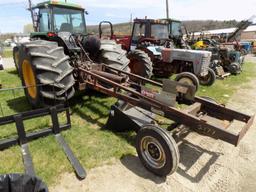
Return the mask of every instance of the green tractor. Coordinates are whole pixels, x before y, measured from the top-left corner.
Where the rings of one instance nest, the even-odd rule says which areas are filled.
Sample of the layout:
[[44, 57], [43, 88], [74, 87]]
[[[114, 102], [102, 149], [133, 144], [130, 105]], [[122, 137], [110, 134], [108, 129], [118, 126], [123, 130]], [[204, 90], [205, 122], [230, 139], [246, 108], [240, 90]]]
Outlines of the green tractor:
[[15, 47], [13, 51], [14, 60], [18, 73], [25, 88], [25, 93], [30, 104], [34, 107], [38, 107], [53, 101], [63, 101], [71, 98], [74, 94], [76, 89], [85, 89], [82, 85], [82, 78], [79, 69], [84, 61], [90, 60], [94, 63], [103, 63], [122, 70], [128, 70], [129, 60], [126, 56], [126, 52], [113, 40], [102, 40], [87, 33], [86, 28], [85, 16], [86, 12], [85, 9], [78, 5], [64, 2], [51, 1], [47, 1], [30, 7], [31, 13], [35, 32], [31, 33], [31, 38], [30, 42], [21, 44]]

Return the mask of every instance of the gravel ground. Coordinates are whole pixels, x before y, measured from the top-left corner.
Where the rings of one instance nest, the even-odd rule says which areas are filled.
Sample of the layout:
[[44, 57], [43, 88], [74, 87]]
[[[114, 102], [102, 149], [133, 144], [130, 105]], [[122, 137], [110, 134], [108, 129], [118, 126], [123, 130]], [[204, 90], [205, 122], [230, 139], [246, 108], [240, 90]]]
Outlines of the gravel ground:
[[[136, 156], [128, 156], [118, 161], [116, 161], [111, 165], [106, 165], [89, 170], [87, 178], [82, 181], [77, 180], [74, 174], [67, 173], [62, 175], [57, 185], [50, 187], [50, 191], [57, 192], [83, 191], [92, 192], [98, 191], [105, 192], [178, 192], [182, 191], [187, 192], [245, 192], [256, 192], [256, 168], [255, 164], [256, 160], [256, 124], [255, 122], [237, 148], [227, 143], [204, 136], [199, 135], [193, 132], [183, 139], [183, 143], [179, 147], [181, 155], [180, 165], [178, 171], [174, 174], [165, 178], [159, 178], [145, 170]], [[256, 112], [256, 79], [248, 84], [248, 88], [239, 90], [229, 101], [228, 106], [229, 107], [251, 115]], [[246, 58], [251, 61], [256, 61], [255, 56]]]

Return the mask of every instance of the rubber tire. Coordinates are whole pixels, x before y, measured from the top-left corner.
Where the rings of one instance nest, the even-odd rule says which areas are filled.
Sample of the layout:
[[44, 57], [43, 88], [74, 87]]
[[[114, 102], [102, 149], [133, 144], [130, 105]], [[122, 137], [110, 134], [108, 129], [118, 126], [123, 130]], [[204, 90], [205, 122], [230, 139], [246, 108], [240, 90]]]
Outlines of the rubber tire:
[[189, 72], [183, 72], [179, 74], [178, 73], [175, 79], [175, 81], [179, 82], [182, 78], [188, 78], [192, 80], [193, 84], [196, 88], [196, 92], [198, 90], [199, 86], [199, 81], [197, 77], [193, 74]]
[[[74, 87], [75, 81], [73, 77], [73, 69], [69, 63], [69, 57], [65, 55], [63, 47], [58, 47], [58, 44], [56, 42], [52, 42], [41, 40], [35, 40], [21, 45], [19, 53], [20, 57], [19, 63], [21, 74], [21, 78], [23, 86], [25, 86], [25, 83], [22, 72], [22, 64], [25, 59], [29, 61], [32, 66], [32, 69], [36, 79], [36, 84], [41, 86], [37, 90], [37, 94], [36, 98], [32, 98], [28, 93], [27, 89], [25, 89], [25, 94], [28, 100], [32, 107], [37, 108], [46, 105], [46, 101], [52, 104], [52, 100], [54, 103], [64, 101], [73, 97], [75, 92]], [[56, 64], [56, 66], [53, 65]]]
[[15, 54], [19, 52], [19, 47], [17, 46], [13, 48], [13, 59], [15, 66], [16, 69], [19, 76], [20, 76], [20, 71], [19, 62], [16, 61], [16, 57]]
[[240, 64], [236, 63], [232, 63], [228, 66], [228, 70], [232, 75], [236, 75], [241, 73], [241, 68]]
[[129, 65], [130, 61], [127, 57], [127, 53], [126, 51], [122, 49], [121, 45], [112, 40], [101, 40], [101, 46], [100, 62], [101, 62], [116, 69], [122, 70], [126, 72], [130, 72], [128, 65]]
[[[133, 73], [142, 77], [150, 79], [152, 77], [153, 73], [153, 64], [150, 57], [149, 58], [148, 54], [141, 50], [133, 50], [128, 53], [128, 58], [130, 59], [130, 63], [129, 68], [130, 66], [131, 73]], [[132, 67], [131, 65], [134, 60], [138, 62], [137, 65], [140, 65], [137, 72], [133, 71]]]
[[241, 49], [240, 51], [241, 55], [245, 56], [246, 54], [247, 56], [248, 52], [246, 49]]
[[209, 68], [208, 70], [208, 74], [207, 77], [208, 77], [207, 81], [204, 81], [202, 77], [202, 80], [200, 76], [199, 78], [199, 82], [200, 84], [205, 86], [209, 86], [213, 85], [216, 80], [216, 75], [213, 69]]
[[[162, 177], [172, 174], [177, 170], [179, 163], [180, 156], [179, 152], [178, 147], [175, 141], [169, 134], [167, 131], [155, 125], [144, 125], [138, 132], [137, 136], [136, 137], [136, 149], [139, 157], [142, 163], [145, 167], [146, 169], [155, 174]], [[149, 165], [142, 155], [142, 152], [140, 148], [140, 143], [142, 139], [147, 136], [150, 136], [156, 139], [161, 145], [163, 147], [166, 158], [166, 160], [165, 165], [161, 168], [158, 169], [153, 167]]]

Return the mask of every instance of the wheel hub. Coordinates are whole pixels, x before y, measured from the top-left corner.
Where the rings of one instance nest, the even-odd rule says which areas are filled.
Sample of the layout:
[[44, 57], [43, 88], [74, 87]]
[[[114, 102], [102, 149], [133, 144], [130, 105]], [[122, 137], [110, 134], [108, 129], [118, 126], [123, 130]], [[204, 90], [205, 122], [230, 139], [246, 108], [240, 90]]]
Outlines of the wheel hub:
[[181, 83], [189, 85], [194, 85], [193, 81], [189, 78], [184, 77], [178, 81], [180, 82], [178, 83]]
[[164, 167], [164, 166], [166, 162], [166, 156], [163, 148], [157, 139], [150, 136], [145, 136], [141, 141], [140, 145], [143, 157], [151, 167], [153, 167], [157, 169]]
[[150, 143], [148, 146], [148, 150], [150, 155], [155, 159], [156, 159], [156, 160], [160, 158], [160, 152], [156, 145], [154, 143]]
[[34, 73], [31, 65], [29, 61], [28, 60], [24, 60], [22, 64], [22, 72], [25, 85], [27, 87], [27, 91], [30, 97], [34, 99], [37, 97], [37, 92], [36, 81]]

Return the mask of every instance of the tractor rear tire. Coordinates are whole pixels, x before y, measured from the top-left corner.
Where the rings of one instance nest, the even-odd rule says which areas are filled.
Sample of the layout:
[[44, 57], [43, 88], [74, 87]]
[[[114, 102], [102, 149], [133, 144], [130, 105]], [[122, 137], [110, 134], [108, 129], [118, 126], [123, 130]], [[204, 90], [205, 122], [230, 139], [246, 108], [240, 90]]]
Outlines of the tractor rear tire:
[[127, 55], [127, 53], [126, 51], [122, 49], [121, 45], [112, 40], [101, 40], [101, 48], [100, 62], [101, 62], [109, 66], [126, 72], [130, 72], [129, 68], [128, 66], [130, 62], [126, 55]]
[[20, 72], [19, 61], [19, 46], [18, 48], [17, 46], [13, 48], [13, 58], [16, 69], [19, 76], [20, 76]]
[[179, 151], [177, 145], [175, 141], [169, 133], [165, 130], [155, 125], [144, 125], [139, 131], [136, 137], [136, 149], [139, 157], [142, 163], [145, 167], [147, 169], [151, 172], [159, 176], [166, 176], [172, 174], [177, 170], [180, 156]]
[[208, 70], [208, 74], [204, 77], [201, 77], [200, 75], [199, 80], [200, 84], [205, 86], [209, 86], [213, 85], [216, 79], [216, 75], [213, 69], [209, 68]]
[[193, 74], [189, 72], [185, 72], [178, 74], [175, 79], [176, 82], [177, 80], [177, 82], [186, 84], [190, 85], [195, 86], [196, 90], [197, 91], [199, 87], [199, 81], [197, 77]]
[[26, 86], [25, 90], [25, 94], [30, 104], [35, 108], [43, 106], [49, 103], [51, 104], [56, 103], [63, 102], [69, 99], [73, 96], [75, 92], [74, 87], [75, 81], [73, 77], [73, 69], [69, 63], [69, 57], [65, 55], [63, 47], [58, 47], [58, 44], [56, 42], [52, 42], [41, 40], [36, 40], [26, 43], [22, 44], [19, 50], [19, 64], [21, 73], [21, 77], [23, 86]]
[[130, 51], [129, 55], [128, 53], [128, 58], [130, 59], [130, 63], [129, 65], [131, 72], [132, 73], [140, 76], [146, 78], [150, 79], [153, 74], [153, 64], [150, 57], [149, 58], [148, 54], [141, 50], [133, 50], [135, 51]]

